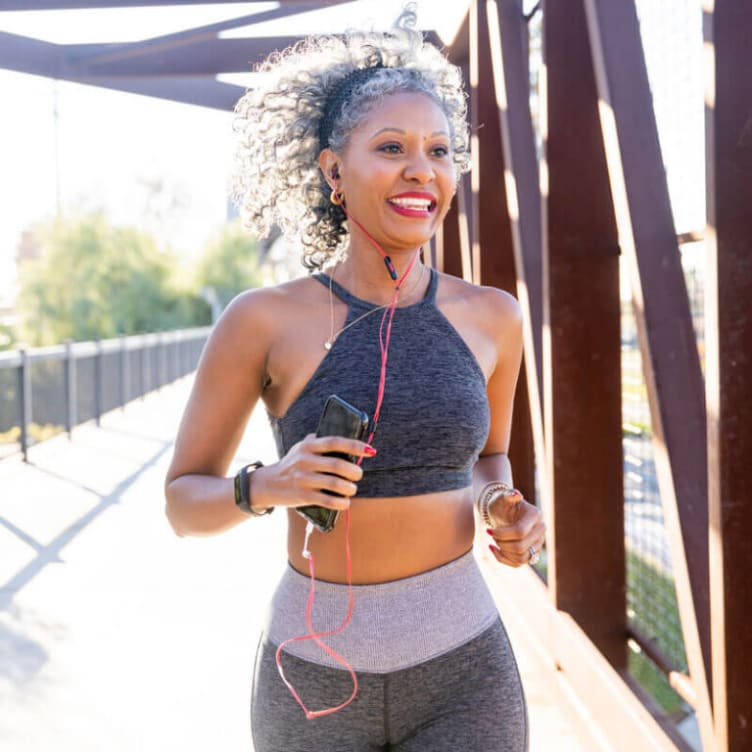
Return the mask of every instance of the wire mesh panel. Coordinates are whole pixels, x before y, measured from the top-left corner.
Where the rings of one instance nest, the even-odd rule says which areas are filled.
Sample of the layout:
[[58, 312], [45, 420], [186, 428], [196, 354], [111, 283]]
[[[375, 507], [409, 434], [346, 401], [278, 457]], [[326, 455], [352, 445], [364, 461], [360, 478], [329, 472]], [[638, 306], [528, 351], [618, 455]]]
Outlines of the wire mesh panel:
[[[630, 303], [624, 303], [622, 319], [622, 383], [625, 519], [627, 570], [627, 596], [628, 618], [670, 661], [678, 671], [686, 672], [687, 664], [678, 612], [671, 559], [657, 479], [652, 442], [652, 431], [640, 353], [636, 343], [635, 325]], [[673, 691], [663, 675], [642, 652], [636, 643], [630, 642], [630, 670], [634, 676], [665, 711], [682, 717], [688, 710], [680, 697]]]
[[[630, 625], [640, 632], [675, 670], [687, 673], [687, 663], [677, 605], [672, 562], [665, 526], [652, 445], [652, 430], [634, 317], [629, 293], [630, 282], [626, 265], [622, 265], [622, 383], [625, 513], [628, 591], [628, 616]], [[659, 4], [648, 0], [637, 0], [642, 39], [676, 228], [679, 233], [693, 231], [704, 226], [704, 157], [701, 6], [699, 0], [668, 0]], [[699, 745], [691, 708], [673, 691], [663, 673], [634, 640], [630, 642], [630, 673], [664, 710], [677, 721], [687, 719], [680, 727], [692, 744]], [[682, 259], [701, 361], [703, 357], [703, 268], [696, 247], [684, 247]]]
[[102, 354], [101, 369], [101, 376], [102, 380], [101, 387], [102, 402], [101, 406], [102, 412], [107, 412], [120, 406], [121, 400], [122, 377], [121, 358], [121, 354], [119, 350], [111, 350]]
[[204, 338], [200, 339], [194, 338], [188, 341], [188, 356], [184, 374], [190, 373], [197, 367], [206, 339]]
[[183, 375], [180, 369], [179, 358], [179, 342], [174, 340], [167, 343], [168, 379], [170, 382], [178, 378]]
[[161, 386], [160, 375], [160, 357], [159, 346], [156, 342], [151, 344], [147, 347], [149, 367], [149, 379], [150, 389], [155, 389]]
[[32, 400], [31, 421], [29, 428], [30, 443], [35, 443], [65, 430], [67, 401], [66, 396], [65, 363], [62, 358], [35, 359], [30, 363]]
[[127, 355], [128, 369], [128, 388], [126, 392], [126, 402], [130, 401], [144, 393], [144, 382], [145, 384], [143, 369], [143, 352], [140, 348], [129, 350]]
[[82, 423], [95, 418], [97, 405], [96, 362], [96, 356], [77, 357], [75, 370], [76, 408], [76, 423]]
[[19, 375], [20, 367], [0, 367], [0, 457], [15, 453], [20, 447], [20, 432], [21, 412], [19, 388]]

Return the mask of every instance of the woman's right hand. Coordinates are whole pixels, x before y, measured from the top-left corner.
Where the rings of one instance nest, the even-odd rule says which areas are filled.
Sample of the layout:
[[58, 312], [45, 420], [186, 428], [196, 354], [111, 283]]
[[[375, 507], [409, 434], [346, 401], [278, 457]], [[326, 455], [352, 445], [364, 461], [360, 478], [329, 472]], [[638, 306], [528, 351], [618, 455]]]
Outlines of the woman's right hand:
[[[275, 506], [295, 507], [313, 505], [344, 511], [349, 507], [351, 497], [357, 493], [357, 482], [362, 478], [363, 470], [359, 465], [342, 458], [326, 456], [330, 452], [344, 453], [358, 457], [372, 457], [376, 452], [365, 442], [337, 436], [317, 437], [311, 433], [299, 442], [292, 446], [285, 456], [276, 463], [259, 468], [251, 476], [250, 496], [253, 506], [259, 510]], [[323, 492], [329, 490], [333, 495]]]

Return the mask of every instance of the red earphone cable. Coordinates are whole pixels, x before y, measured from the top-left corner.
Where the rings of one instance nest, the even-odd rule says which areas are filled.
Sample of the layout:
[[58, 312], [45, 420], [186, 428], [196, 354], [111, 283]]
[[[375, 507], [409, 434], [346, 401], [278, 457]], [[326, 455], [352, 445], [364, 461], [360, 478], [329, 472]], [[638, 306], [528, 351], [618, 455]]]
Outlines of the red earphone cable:
[[[304, 712], [308, 720], [328, 715], [338, 711], [350, 704], [357, 694], [358, 688], [357, 675], [349, 662], [321, 640], [321, 638], [335, 635], [342, 631], [348, 624], [352, 615], [353, 607], [353, 599], [350, 542], [350, 512], [348, 508], [345, 512], [345, 538], [347, 575], [349, 598], [348, 611], [346, 617], [339, 627], [325, 632], [315, 632], [312, 623], [312, 615], [315, 593], [315, 565], [314, 556], [311, 552], [307, 553], [311, 583], [306, 609], [306, 623], [308, 634], [291, 638], [281, 643], [277, 649], [275, 657], [278, 671], [283, 681]], [[284, 647], [290, 643], [303, 641], [313, 639], [318, 646], [338, 662], [349, 672], [353, 682], [353, 691], [349, 698], [338, 706], [314, 711], [309, 710], [289, 680], [285, 676], [281, 662], [281, 654]]]
[[[312, 621], [312, 613], [315, 595], [315, 565], [314, 556], [308, 549], [308, 539], [313, 528], [310, 522], [307, 527], [304, 554], [309, 562], [309, 570], [311, 585], [306, 607], [306, 620], [307, 634], [287, 639], [278, 646], [275, 657], [278, 671], [283, 681], [309, 720], [331, 714], [344, 708], [352, 702], [357, 695], [358, 687], [357, 676], [351, 664], [320, 639], [333, 636], [344, 630], [349, 623], [353, 610], [352, 567], [350, 544], [350, 509], [345, 510], [345, 535], [346, 565], [349, 602], [347, 615], [339, 627], [326, 632], [314, 632]], [[281, 655], [284, 647], [290, 643], [313, 639], [316, 644], [349, 672], [353, 682], [353, 690], [349, 698], [338, 706], [313, 711], [309, 710], [289, 680], [285, 676], [281, 661]], [[358, 226], [382, 256], [391, 278], [396, 281], [392, 300], [382, 315], [379, 330], [379, 338], [381, 361], [377, 399], [367, 443], [371, 444], [376, 432], [385, 390], [387, 361], [392, 324], [402, 285], [410, 273], [419, 256], [420, 250], [416, 251], [402, 276], [398, 277], [396, 269], [390, 258], [362, 225], [349, 215], [342, 203], [342, 208], [348, 218]], [[360, 465], [364, 457], [359, 457], [356, 464]]]

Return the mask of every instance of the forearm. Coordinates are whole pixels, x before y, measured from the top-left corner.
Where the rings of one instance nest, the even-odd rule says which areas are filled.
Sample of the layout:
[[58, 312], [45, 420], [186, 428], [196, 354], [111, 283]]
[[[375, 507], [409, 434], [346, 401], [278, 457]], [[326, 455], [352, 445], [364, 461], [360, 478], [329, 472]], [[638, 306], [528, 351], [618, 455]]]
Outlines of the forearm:
[[180, 536], [207, 536], [225, 531], [248, 519], [248, 515], [236, 507], [234, 496], [234, 478], [223, 478], [205, 475], [187, 474], [175, 478], [167, 484], [165, 489], [166, 505], [166, 515], [174, 531]]
[[476, 501], [478, 499], [484, 487], [490, 483], [500, 481], [513, 486], [512, 468], [507, 453], [497, 453], [480, 457], [473, 469], [473, 496]]

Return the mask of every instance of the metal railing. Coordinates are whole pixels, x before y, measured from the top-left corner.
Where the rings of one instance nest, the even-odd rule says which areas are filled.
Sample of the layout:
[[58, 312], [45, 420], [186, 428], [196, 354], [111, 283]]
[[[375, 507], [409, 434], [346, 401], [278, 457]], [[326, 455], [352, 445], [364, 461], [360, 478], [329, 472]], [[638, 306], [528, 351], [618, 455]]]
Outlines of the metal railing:
[[194, 370], [210, 329], [205, 327], [167, 332], [161, 332], [38, 348], [28, 348], [0, 353], [0, 458], [20, 451], [27, 462], [29, 448], [50, 435], [63, 431], [70, 433], [75, 426], [93, 419], [99, 425], [103, 414], [176, 380]]

